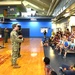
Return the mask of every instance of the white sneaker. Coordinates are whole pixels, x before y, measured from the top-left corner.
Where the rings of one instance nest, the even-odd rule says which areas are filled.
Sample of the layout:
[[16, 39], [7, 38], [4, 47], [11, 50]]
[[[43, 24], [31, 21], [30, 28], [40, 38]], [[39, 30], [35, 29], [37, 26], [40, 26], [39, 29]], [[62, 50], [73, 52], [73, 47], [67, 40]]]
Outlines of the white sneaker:
[[62, 67], [58, 67], [61, 69], [62, 69]]
[[61, 55], [61, 53], [58, 53], [58, 55]]
[[66, 58], [66, 56], [63, 56], [63, 58]]

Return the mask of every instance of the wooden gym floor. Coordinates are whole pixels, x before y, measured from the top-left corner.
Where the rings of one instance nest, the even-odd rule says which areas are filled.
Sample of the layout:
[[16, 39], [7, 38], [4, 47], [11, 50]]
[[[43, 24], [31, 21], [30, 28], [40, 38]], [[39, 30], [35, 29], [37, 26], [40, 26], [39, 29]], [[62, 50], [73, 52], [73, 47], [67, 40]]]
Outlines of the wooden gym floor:
[[[11, 65], [11, 43], [9, 38], [8, 43], [5, 43], [4, 46], [5, 48], [0, 49], [0, 75], [45, 75], [44, 66], [45, 68], [43, 60], [44, 56], [44, 52], [43, 47], [41, 41], [43, 40], [40, 38], [25, 38], [24, 42], [21, 44], [21, 57], [17, 59], [19, 60], [17, 61], [18, 63], [21, 67], [21, 68], [14, 69]], [[2, 45], [2, 41], [0, 41], [0, 45]]]

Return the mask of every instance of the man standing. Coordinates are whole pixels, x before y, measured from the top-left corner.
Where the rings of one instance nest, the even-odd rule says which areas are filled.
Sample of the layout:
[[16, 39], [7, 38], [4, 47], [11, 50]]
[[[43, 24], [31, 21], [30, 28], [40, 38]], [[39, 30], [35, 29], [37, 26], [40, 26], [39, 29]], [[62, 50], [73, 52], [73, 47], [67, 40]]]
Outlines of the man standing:
[[46, 40], [46, 33], [47, 33], [45, 29], [44, 31], [44, 37]]
[[21, 35], [18, 36], [17, 31], [19, 28], [17, 24], [13, 24], [12, 29], [14, 30], [12, 30], [10, 35], [11, 39], [12, 47], [12, 58], [10, 59], [12, 59], [11, 63], [12, 63], [13, 68], [20, 68], [20, 66], [18, 66], [17, 61], [19, 48], [19, 42], [20, 44], [23, 40], [23, 38], [19, 39], [19, 38], [23, 36]]
[[[21, 26], [18, 24], [17, 24], [19, 28], [18, 32], [17, 30], [18, 35], [22, 35]], [[19, 43], [19, 48], [18, 57], [21, 57], [20, 50], [21, 52], [21, 43]], [[20, 39], [22, 38], [21, 36]]]
[[8, 41], [8, 32], [9, 32], [7, 28], [5, 28], [4, 31], [4, 42], [7, 43]]

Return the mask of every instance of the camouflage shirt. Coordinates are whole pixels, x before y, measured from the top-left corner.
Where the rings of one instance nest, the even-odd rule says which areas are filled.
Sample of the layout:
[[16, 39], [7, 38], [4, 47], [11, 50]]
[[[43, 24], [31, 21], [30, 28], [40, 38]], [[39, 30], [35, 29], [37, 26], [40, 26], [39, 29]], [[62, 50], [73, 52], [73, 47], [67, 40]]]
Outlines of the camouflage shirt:
[[19, 38], [17, 32], [13, 30], [10, 35], [12, 46], [12, 50], [14, 51], [18, 51], [19, 49], [19, 43], [20, 43], [24, 40], [20, 39]]

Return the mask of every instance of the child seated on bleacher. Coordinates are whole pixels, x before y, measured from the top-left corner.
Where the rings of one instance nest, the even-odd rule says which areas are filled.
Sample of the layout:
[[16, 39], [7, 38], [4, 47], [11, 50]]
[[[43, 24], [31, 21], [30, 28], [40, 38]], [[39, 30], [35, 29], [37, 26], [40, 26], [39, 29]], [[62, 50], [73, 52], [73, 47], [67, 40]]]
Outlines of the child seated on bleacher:
[[56, 50], [60, 50], [59, 55], [61, 55], [61, 51], [63, 48], [63, 42], [64, 44], [63, 38], [61, 38], [56, 46], [55, 50], [56, 48]]
[[63, 36], [63, 40], [61, 41], [63, 41], [61, 45], [58, 46], [60, 46], [60, 50], [58, 55], [62, 55], [61, 54], [63, 51], [64, 49], [64, 54], [63, 58], [66, 58], [67, 51], [69, 47], [68, 40], [66, 36]]
[[64, 54], [63, 58], [66, 58], [67, 51], [69, 47], [68, 41], [69, 40], [65, 39], [64, 46]]
[[74, 40], [71, 40], [70, 46], [70, 50], [74, 50], [75, 49], [75, 45]]

